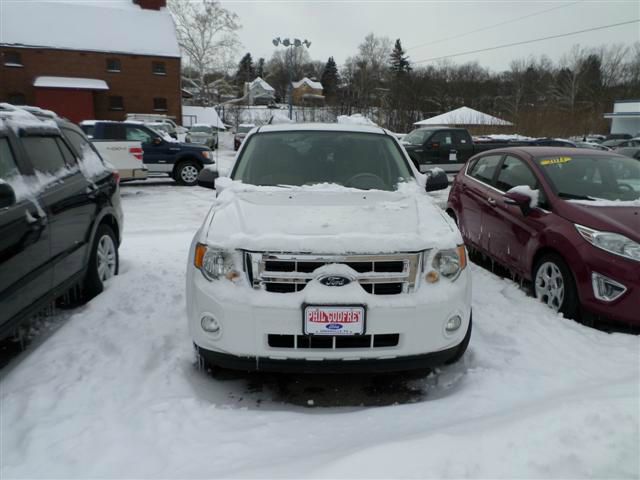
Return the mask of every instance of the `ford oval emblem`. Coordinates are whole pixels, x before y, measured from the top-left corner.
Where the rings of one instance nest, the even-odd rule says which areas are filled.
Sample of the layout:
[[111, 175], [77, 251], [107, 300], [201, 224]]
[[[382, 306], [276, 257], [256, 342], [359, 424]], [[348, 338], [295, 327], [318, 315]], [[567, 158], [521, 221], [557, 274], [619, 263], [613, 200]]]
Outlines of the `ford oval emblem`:
[[320, 278], [319, 280], [323, 285], [331, 287], [341, 287], [347, 285], [351, 283], [351, 279], [343, 276], [335, 276], [325, 276]]
[[339, 324], [330, 324], [326, 325], [326, 328], [332, 330], [338, 330], [343, 328], [343, 326]]

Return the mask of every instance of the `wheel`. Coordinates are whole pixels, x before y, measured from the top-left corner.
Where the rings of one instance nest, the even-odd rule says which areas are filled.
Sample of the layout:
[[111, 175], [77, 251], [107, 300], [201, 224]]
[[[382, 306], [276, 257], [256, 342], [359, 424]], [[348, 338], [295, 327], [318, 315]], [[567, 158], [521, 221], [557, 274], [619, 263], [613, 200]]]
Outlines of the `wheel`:
[[472, 316], [470, 316], [468, 329], [463, 340], [459, 346], [454, 356], [446, 362], [447, 366], [453, 364], [457, 362], [462, 358], [468, 347], [470, 341], [472, 330]]
[[97, 230], [93, 244], [87, 273], [83, 285], [84, 299], [89, 300], [102, 292], [106, 281], [118, 274], [119, 260], [116, 237], [112, 229], [106, 225], [100, 225]]
[[180, 163], [176, 170], [175, 175], [175, 179], [179, 184], [189, 186], [193, 186], [197, 184], [198, 175], [201, 169], [200, 165], [194, 161], [189, 160], [184, 162]]
[[556, 254], [548, 254], [539, 259], [534, 269], [534, 291], [536, 298], [543, 302], [550, 308], [557, 312], [562, 313], [566, 318], [577, 319], [579, 308], [579, 303], [574, 279], [572, 274], [562, 257]]

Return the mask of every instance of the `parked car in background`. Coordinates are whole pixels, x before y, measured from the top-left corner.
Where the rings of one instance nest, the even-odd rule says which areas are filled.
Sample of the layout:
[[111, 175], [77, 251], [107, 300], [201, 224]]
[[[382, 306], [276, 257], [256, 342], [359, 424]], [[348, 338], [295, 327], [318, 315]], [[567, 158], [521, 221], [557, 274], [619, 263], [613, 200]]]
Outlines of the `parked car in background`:
[[212, 126], [208, 124], [193, 124], [186, 135], [186, 142], [204, 145], [212, 149], [218, 148], [218, 131]]
[[640, 147], [640, 138], [637, 137], [635, 138], [623, 140], [616, 146], [616, 150], [617, 148], [634, 147]]
[[402, 139], [402, 144], [417, 169], [423, 172], [433, 168], [440, 168], [449, 173], [456, 173], [470, 157], [479, 152], [503, 147], [512, 142], [501, 141], [474, 142], [467, 129], [461, 128], [426, 127], [413, 130]]
[[240, 124], [237, 128], [236, 132], [234, 136], [234, 150], [238, 150], [244, 139], [247, 135], [255, 126], [254, 124]]
[[578, 148], [584, 148], [597, 150], [604, 151], [611, 151], [612, 149], [599, 143], [591, 142], [576, 141], [575, 143], [575, 147]]
[[619, 139], [613, 139], [605, 140], [601, 145], [606, 146], [613, 149], [623, 145], [629, 139], [621, 139], [617, 138]]
[[626, 156], [631, 158], [638, 159], [640, 160], [640, 147], [625, 147], [623, 148], [619, 148], [615, 150], [615, 153]]
[[129, 140], [126, 138], [121, 140], [113, 139], [99, 139], [94, 138], [94, 131], [97, 120], [86, 120], [80, 123], [80, 127], [93, 144], [102, 157], [112, 165], [119, 173], [121, 182], [125, 182], [137, 180], [146, 180], [148, 173], [148, 169], [143, 160], [143, 152], [142, 143], [138, 140]]
[[557, 138], [540, 138], [532, 141], [527, 144], [534, 146], [560, 147], [575, 148], [576, 144], [573, 142], [565, 139]]
[[118, 273], [118, 247], [121, 241], [123, 218], [120, 202], [118, 173], [106, 165], [78, 126], [59, 118], [32, 114], [21, 108], [3, 104], [0, 108], [0, 306], [0, 337], [11, 335], [19, 324], [61, 296], [76, 300], [87, 300], [101, 292], [106, 282]]
[[179, 142], [167, 137], [141, 123], [97, 121], [88, 126], [82, 121], [81, 128], [91, 128], [92, 140], [97, 146], [104, 142], [104, 149], [108, 148], [109, 144], [119, 145], [123, 147], [141, 144], [144, 162], [150, 173], [170, 176], [179, 184], [191, 186], [196, 185], [198, 172], [205, 166], [214, 166], [215, 162], [212, 151], [207, 147]]
[[553, 309], [575, 319], [602, 319], [640, 327], [638, 308], [640, 304], [640, 162], [614, 153], [593, 150], [537, 147], [515, 147], [486, 152], [473, 157], [455, 179], [449, 195], [447, 211], [455, 219], [470, 250], [481, 252], [522, 278], [532, 281], [536, 297]]
[[178, 134], [183, 134], [187, 132], [186, 128], [178, 125], [174, 120], [166, 115], [160, 114], [148, 114], [133, 113], [127, 114], [126, 121], [137, 121], [145, 123], [162, 123], [166, 125], [166, 130], [173, 139], [178, 139]]
[[392, 133], [375, 126], [300, 124], [261, 126], [246, 137], [230, 178], [214, 181], [215, 175], [206, 168], [200, 175], [201, 185], [217, 189], [218, 198], [193, 240], [189, 256], [187, 278], [187, 304], [189, 328], [202, 364], [245, 370], [264, 370], [317, 372], [397, 371], [431, 367], [459, 360], [467, 348], [471, 334], [471, 277], [460, 232], [424, 191], [448, 187], [445, 172], [431, 172], [425, 183]]

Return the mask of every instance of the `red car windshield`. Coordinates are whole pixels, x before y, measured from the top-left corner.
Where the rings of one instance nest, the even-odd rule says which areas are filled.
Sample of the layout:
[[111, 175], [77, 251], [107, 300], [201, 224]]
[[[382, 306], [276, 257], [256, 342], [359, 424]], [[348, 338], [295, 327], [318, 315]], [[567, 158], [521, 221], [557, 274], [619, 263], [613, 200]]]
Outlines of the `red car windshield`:
[[599, 199], [628, 201], [640, 199], [640, 161], [626, 157], [616, 156], [562, 155], [538, 157], [536, 160], [557, 192], [560, 197], [591, 200]]

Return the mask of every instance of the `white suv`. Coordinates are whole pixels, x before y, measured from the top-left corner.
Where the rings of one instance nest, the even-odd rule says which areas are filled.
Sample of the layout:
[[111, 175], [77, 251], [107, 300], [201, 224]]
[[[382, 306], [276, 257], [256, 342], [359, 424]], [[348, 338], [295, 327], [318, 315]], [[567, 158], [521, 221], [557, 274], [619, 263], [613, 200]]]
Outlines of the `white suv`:
[[433, 172], [426, 177], [418, 173], [397, 140], [388, 131], [375, 127], [309, 124], [264, 126], [253, 130], [244, 141], [230, 178], [215, 178], [217, 173], [204, 169], [198, 183], [217, 190], [217, 199], [191, 244], [187, 277], [187, 306], [190, 332], [202, 364], [244, 370], [319, 372], [394, 371], [431, 367], [459, 360], [466, 350], [471, 334], [471, 277], [461, 236], [453, 221], [430, 199], [425, 190], [447, 188], [445, 172]]

